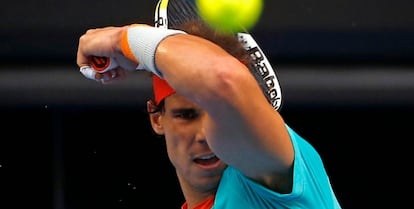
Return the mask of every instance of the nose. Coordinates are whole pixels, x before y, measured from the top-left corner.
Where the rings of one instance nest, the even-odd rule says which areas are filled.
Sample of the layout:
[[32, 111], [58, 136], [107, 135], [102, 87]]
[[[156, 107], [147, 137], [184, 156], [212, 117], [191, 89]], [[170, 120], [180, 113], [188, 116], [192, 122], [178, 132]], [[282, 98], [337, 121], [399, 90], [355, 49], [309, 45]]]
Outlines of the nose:
[[199, 143], [205, 143], [206, 145], [207, 140], [206, 142], [205, 128], [202, 126], [201, 125], [197, 132], [195, 136], [196, 141]]

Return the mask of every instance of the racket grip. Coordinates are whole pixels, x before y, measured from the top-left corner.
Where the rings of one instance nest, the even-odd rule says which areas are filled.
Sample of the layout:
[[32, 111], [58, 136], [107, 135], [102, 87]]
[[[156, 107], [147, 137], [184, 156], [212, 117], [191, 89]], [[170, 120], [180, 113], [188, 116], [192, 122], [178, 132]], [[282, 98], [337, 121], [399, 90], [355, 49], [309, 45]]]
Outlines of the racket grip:
[[118, 65], [114, 58], [110, 57], [99, 57], [95, 56], [91, 58], [91, 66], [94, 70], [95, 71], [99, 73], [103, 73], [118, 67]]

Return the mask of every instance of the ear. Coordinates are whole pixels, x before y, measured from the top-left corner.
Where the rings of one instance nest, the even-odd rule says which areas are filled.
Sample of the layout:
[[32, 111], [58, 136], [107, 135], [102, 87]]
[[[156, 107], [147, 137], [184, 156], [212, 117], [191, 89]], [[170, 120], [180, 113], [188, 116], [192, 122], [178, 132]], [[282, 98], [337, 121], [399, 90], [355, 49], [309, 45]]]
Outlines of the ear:
[[153, 129], [156, 134], [163, 135], [164, 133], [163, 126], [162, 128], [161, 121], [162, 115], [160, 111], [157, 111], [158, 108], [152, 100], [148, 100], [150, 101], [147, 101], [147, 111], [149, 114], [149, 118]]

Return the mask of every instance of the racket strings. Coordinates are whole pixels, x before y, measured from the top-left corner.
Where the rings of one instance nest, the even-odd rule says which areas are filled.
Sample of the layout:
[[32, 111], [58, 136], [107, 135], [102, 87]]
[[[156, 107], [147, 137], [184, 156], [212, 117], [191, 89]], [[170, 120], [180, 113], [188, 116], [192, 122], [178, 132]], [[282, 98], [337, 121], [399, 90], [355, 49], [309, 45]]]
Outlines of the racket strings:
[[189, 0], [169, 0], [169, 4], [167, 9], [167, 13], [169, 24], [169, 28], [175, 28], [175, 27], [187, 22], [200, 19], [200, 17], [198, 13], [195, 5], [193, 1]]

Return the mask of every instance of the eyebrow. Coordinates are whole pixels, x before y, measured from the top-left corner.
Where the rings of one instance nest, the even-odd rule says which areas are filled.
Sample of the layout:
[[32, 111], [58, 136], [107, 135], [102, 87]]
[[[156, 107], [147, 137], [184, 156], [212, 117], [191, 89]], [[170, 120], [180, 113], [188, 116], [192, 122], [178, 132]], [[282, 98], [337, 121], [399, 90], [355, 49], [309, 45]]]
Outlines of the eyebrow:
[[180, 108], [171, 108], [170, 112], [171, 111], [172, 112], [176, 112], [191, 111], [197, 111], [197, 109], [193, 107], [184, 107]]

